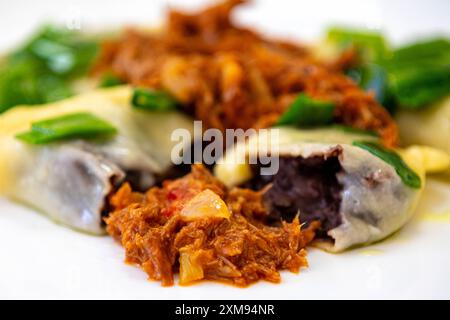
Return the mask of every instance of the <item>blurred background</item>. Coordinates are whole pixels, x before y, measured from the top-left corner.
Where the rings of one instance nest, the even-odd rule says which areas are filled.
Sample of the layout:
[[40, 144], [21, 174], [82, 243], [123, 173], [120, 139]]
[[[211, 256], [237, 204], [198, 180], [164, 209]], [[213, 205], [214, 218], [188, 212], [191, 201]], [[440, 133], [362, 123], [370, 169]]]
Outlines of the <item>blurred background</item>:
[[[338, 1], [328, 0], [301, 1], [287, 0], [254, 0], [248, 5], [237, 10], [236, 19], [243, 24], [253, 26], [270, 34], [307, 41], [312, 41], [322, 34], [327, 26], [337, 24], [342, 25], [380, 29], [385, 32], [393, 43], [401, 43], [422, 36], [433, 34], [450, 35], [450, 21], [448, 17], [450, 10], [450, 0], [343, 0]], [[162, 22], [166, 8], [175, 6], [189, 10], [215, 2], [211, 0], [130, 0], [126, 1], [114, 0], [105, 1], [81, 0], [43, 0], [32, 2], [26, 0], [2, 1], [0, 3], [0, 29], [2, 33], [0, 40], [0, 50], [4, 50], [18, 43], [44, 22], [56, 22], [77, 29], [111, 27], [130, 24], [157, 24]]]

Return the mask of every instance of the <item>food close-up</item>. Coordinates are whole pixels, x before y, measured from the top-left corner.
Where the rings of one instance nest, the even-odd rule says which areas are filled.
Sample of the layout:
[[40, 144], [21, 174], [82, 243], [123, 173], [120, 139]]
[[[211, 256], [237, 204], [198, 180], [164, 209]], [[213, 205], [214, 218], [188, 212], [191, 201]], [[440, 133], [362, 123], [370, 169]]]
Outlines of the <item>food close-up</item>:
[[[0, 297], [51, 297], [60, 292], [63, 298], [219, 298], [270, 299], [333, 298], [450, 297], [448, 282], [450, 227], [450, 24], [440, 24], [429, 32], [409, 31], [405, 21], [405, 38], [391, 40], [391, 27], [353, 26], [342, 19], [321, 18], [314, 36], [301, 39], [310, 30], [287, 26], [282, 17], [271, 17], [274, 30], [286, 28], [289, 32], [271, 32], [272, 25], [267, 22], [267, 10], [278, 10], [274, 1], [221, 0], [193, 5], [160, 1], [158, 19], [128, 19], [126, 23], [109, 22], [90, 27], [81, 23], [85, 6], [68, 24], [40, 20], [25, 36], [17, 37], [0, 54], [0, 223], [6, 231], [1, 238], [10, 260], [1, 268]], [[298, 10], [291, 19], [302, 19], [301, 4], [283, 1], [283, 12]], [[26, 276], [26, 250], [37, 273]], [[244, 13], [256, 13], [247, 22]], [[432, 21], [434, 10], [424, 12]], [[319, 7], [311, 4], [311, 17]], [[142, 6], [152, 9], [152, 1]], [[431, 279], [419, 278], [426, 273]]]

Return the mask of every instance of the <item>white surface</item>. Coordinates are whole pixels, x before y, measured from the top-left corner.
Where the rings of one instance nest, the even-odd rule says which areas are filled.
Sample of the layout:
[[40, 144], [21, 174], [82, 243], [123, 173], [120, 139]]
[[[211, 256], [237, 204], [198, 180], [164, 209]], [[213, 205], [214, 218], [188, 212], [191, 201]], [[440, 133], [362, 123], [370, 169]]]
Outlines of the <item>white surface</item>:
[[[450, 0], [333, 0], [253, 0], [250, 4], [240, 7], [236, 13], [237, 20], [243, 24], [253, 26], [270, 34], [290, 38], [312, 41], [321, 35], [326, 26], [340, 24], [381, 29], [388, 33], [390, 39], [394, 42], [400, 42], [417, 36], [435, 34], [450, 34], [450, 23], [448, 17], [450, 10]], [[32, 3], [32, 11], [29, 0], [0, 0], [0, 25], [1, 29], [0, 50], [8, 49], [12, 44], [16, 44], [43, 22], [58, 22], [72, 28], [88, 29], [94, 27], [114, 26], [132, 24], [158, 24], [164, 19], [164, 12], [168, 7], [197, 8], [204, 4], [213, 3], [213, 0], [110, 0], [106, 2], [99, 0], [42, 0]]]
[[[311, 266], [297, 275], [283, 272], [281, 284], [275, 285], [261, 282], [245, 290], [215, 283], [203, 283], [194, 286], [162, 288], [159, 283], [146, 281], [146, 276], [140, 269], [123, 264], [123, 249], [109, 237], [94, 237], [81, 234], [54, 224], [45, 217], [33, 211], [0, 198], [0, 251], [2, 255], [0, 266], [0, 298], [88, 298], [198, 299], [295, 299], [332, 298], [450, 298], [450, 231], [449, 206], [450, 192], [439, 194], [443, 186], [431, 183], [429, 194], [435, 209], [423, 205], [420, 212], [434, 212], [425, 219], [416, 219], [392, 238], [372, 246], [337, 255], [332, 255], [311, 249], [308, 258]], [[446, 0], [410, 1], [362, 1], [356, 0], [326, 1], [298, 1], [279, 0], [275, 1], [254, 1], [252, 8], [242, 9], [238, 15], [239, 21], [254, 25], [273, 34], [310, 40], [320, 35], [325, 26], [337, 22], [385, 29], [393, 41], [400, 42], [418, 35], [441, 33], [450, 34], [449, 12], [450, 2]], [[105, 9], [105, 1], [38, 1], [30, 11], [30, 1], [21, 0], [9, 1], [1, 0], [0, 5], [0, 49], [5, 49], [18, 42], [42, 21], [57, 21], [84, 29], [90, 26], [115, 25], [125, 23], [156, 23], [161, 20], [163, 10], [167, 5], [167, 1], [109, 1]], [[177, 1], [168, 2], [196, 6], [207, 1]]]
[[[96, 237], [80, 234], [57, 225], [35, 212], [0, 199], [0, 240], [2, 256], [0, 267], [0, 298], [65, 299], [265, 299], [327, 299], [332, 298], [373, 299], [450, 298], [450, 252], [450, 205], [437, 207], [434, 214], [418, 217], [398, 233], [383, 242], [337, 255], [329, 254], [313, 249], [309, 250], [308, 259], [311, 266], [297, 274], [283, 272], [280, 285], [261, 282], [244, 289], [216, 283], [205, 282], [187, 287], [176, 286], [164, 289], [158, 282], [147, 281], [145, 273], [138, 268], [123, 263], [123, 249], [109, 237]], [[450, 197], [450, 190], [440, 194], [437, 190], [443, 190], [441, 184], [430, 182], [430, 200], [441, 202]], [[421, 212], [430, 211], [423, 206]]]

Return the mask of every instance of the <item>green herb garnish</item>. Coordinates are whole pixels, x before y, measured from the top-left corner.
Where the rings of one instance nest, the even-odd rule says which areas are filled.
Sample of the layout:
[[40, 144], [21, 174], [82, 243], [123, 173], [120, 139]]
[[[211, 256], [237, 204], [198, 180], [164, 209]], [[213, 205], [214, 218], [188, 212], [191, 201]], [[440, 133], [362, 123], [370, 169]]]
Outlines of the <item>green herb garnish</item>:
[[328, 33], [328, 40], [345, 49], [350, 45], [354, 46], [357, 50], [359, 55], [359, 63], [345, 72], [362, 88], [374, 92], [379, 103], [386, 107], [391, 113], [398, 108], [419, 109], [431, 104], [450, 94], [450, 40], [443, 38], [436, 38], [417, 42], [395, 49], [389, 47], [381, 34], [371, 31], [340, 28], [331, 28]]
[[446, 66], [441, 66], [421, 68], [417, 66], [406, 69], [398, 70], [392, 70], [390, 73], [390, 77], [393, 93], [398, 104], [399, 105], [404, 108], [414, 109], [421, 108], [434, 102], [450, 94], [450, 65]]
[[327, 33], [327, 39], [332, 42], [337, 43], [341, 48], [345, 49], [350, 46], [355, 47], [365, 61], [373, 61], [385, 57], [389, 51], [388, 46], [383, 36], [379, 32], [368, 30], [361, 30], [338, 27], [331, 27]]
[[392, 89], [397, 104], [405, 108], [421, 108], [430, 104], [442, 98], [450, 93], [450, 41], [442, 38], [438, 38], [425, 41], [420, 41], [394, 50], [391, 58], [383, 62], [385, 68], [389, 74]]
[[98, 41], [81, 35], [80, 33], [63, 28], [56, 28], [51, 25], [43, 28], [25, 44], [20, 48], [7, 56], [0, 64], [0, 113], [16, 105], [25, 104], [31, 105], [52, 102], [65, 98], [74, 94], [72, 87], [73, 81], [86, 74], [98, 51]]
[[16, 135], [17, 138], [31, 144], [43, 144], [56, 141], [81, 138], [84, 139], [95, 138], [113, 135], [118, 131], [109, 123], [89, 113], [80, 112], [82, 113], [75, 113], [36, 122], [32, 123], [31, 130], [27, 132], [21, 133]]
[[419, 176], [406, 164], [396, 152], [387, 149], [378, 144], [373, 142], [361, 141], [354, 141], [353, 145], [363, 149], [367, 151], [381, 159], [393, 167], [405, 185], [406, 185], [412, 188], [421, 188], [421, 180]]
[[112, 74], [108, 73], [107, 73], [103, 75], [100, 81], [99, 87], [104, 88], [111, 87], [119, 85], [124, 84], [124, 81], [123, 81], [118, 77]]
[[322, 101], [310, 98], [305, 93], [301, 93], [281, 116], [276, 124], [277, 125], [292, 125], [302, 127], [307, 127], [325, 125], [332, 123], [335, 106], [332, 102]]
[[402, 66], [410, 67], [410, 62], [414, 62], [423, 65], [437, 65], [448, 64], [450, 61], [450, 42], [448, 39], [440, 38], [431, 39], [417, 42], [400, 47], [393, 51], [391, 62], [395, 63], [396, 67], [404, 67]]
[[132, 105], [137, 108], [149, 110], [154, 111], [169, 111], [177, 108], [178, 103], [171, 95], [164, 91], [139, 88], [136, 88], [133, 93], [132, 100]]

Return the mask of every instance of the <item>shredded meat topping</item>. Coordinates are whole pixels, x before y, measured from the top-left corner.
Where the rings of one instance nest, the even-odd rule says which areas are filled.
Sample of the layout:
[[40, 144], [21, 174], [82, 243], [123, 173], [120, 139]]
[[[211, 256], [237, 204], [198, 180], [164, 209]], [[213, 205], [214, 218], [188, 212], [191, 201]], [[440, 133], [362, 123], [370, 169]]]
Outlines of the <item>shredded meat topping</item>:
[[[185, 284], [196, 280], [207, 279], [228, 282], [240, 286], [245, 286], [261, 279], [273, 282], [280, 282], [279, 270], [288, 270], [294, 272], [307, 265], [305, 246], [314, 238], [314, 231], [319, 225], [312, 224], [307, 230], [301, 230], [298, 218], [291, 223], [284, 222], [278, 227], [265, 226], [260, 220], [268, 215], [263, 206], [260, 193], [243, 189], [228, 190], [201, 165], [194, 165], [191, 173], [180, 179], [165, 182], [161, 188], [154, 187], [144, 194], [133, 192], [127, 183], [110, 200], [113, 211], [106, 220], [108, 232], [124, 246], [126, 254], [126, 261], [141, 266], [151, 279], [161, 281], [164, 286], [173, 285], [174, 273], [180, 272], [180, 283]], [[185, 217], [182, 212], [201, 194], [209, 194], [216, 195], [225, 201], [230, 214], [228, 218], [211, 215], [199, 216], [193, 219]], [[204, 210], [196, 206], [199, 211]]]
[[307, 47], [287, 42], [268, 39], [250, 30], [235, 26], [230, 19], [230, 13], [235, 6], [246, 1], [240, 0], [229, 0], [195, 14], [189, 14], [173, 11], [169, 13], [167, 26], [159, 32], [151, 33], [130, 29], [118, 39], [104, 43], [101, 54], [95, 68], [95, 73], [109, 72], [134, 85], [167, 90], [181, 102], [186, 110], [204, 122], [205, 126], [221, 129], [232, 128], [261, 128], [273, 125], [299, 92], [304, 92], [315, 98], [335, 102], [335, 121], [358, 128], [372, 130], [379, 133], [386, 145], [391, 146], [396, 144], [398, 136], [396, 124], [385, 109], [376, 102], [373, 94], [362, 91], [357, 85], [340, 72], [342, 67], [352, 62], [352, 52], [346, 52], [331, 65], [318, 61]]

